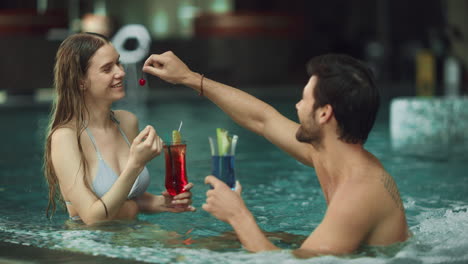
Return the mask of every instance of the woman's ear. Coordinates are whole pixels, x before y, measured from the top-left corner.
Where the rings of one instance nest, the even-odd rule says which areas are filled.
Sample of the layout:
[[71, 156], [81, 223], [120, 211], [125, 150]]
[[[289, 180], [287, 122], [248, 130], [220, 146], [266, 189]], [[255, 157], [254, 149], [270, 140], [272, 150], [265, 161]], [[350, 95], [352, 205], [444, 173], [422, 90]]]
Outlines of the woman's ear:
[[85, 89], [86, 91], [85, 81], [83, 80], [81, 81], [80, 82], [80, 90], [84, 91]]

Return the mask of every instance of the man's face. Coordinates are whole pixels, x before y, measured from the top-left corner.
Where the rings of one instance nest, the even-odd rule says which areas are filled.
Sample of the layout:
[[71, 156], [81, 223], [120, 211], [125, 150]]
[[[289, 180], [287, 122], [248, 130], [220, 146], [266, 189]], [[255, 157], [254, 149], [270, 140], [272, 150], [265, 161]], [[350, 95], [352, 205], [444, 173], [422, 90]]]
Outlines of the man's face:
[[302, 99], [296, 104], [297, 113], [299, 118], [300, 126], [296, 133], [296, 138], [299, 142], [303, 142], [308, 143], [315, 145], [320, 145], [322, 138], [322, 132], [319, 125], [316, 121], [315, 116], [316, 111], [312, 110], [315, 102], [314, 95], [314, 91], [317, 81], [317, 76], [312, 76], [309, 80], [303, 91]]

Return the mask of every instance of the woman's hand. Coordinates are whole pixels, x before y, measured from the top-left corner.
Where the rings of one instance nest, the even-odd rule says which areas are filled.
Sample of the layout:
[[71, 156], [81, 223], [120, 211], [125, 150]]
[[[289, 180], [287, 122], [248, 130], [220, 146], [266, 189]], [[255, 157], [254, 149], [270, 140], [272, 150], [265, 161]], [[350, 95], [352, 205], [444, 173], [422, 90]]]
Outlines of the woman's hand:
[[148, 162], [160, 154], [163, 147], [163, 143], [161, 139], [157, 134], [154, 128], [148, 125], [146, 128], [141, 131], [133, 141], [130, 150], [130, 156], [128, 161], [128, 165], [132, 165], [138, 168], [143, 168], [146, 164]]
[[191, 211], [195, 211], [196, 210], [192, 205], [191, 207], [192, 201], [192, 194], [190, 191], [194, 184], [190, 183], [184, 187], [185, 192], [179, 194], [175, 196], [171, 196], [166, 190], [162, 194], [163, 199], [164, 197], [164, 202], [162, 206], [164, 211], [166, 211], [176, 213]]

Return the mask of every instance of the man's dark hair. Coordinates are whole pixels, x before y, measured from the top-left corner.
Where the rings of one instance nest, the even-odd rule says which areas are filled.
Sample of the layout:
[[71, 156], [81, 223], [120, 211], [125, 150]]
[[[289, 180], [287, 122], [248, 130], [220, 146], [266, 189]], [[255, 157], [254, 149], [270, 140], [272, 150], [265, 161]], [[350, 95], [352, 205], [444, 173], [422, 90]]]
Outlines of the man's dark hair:
[[349, 56], [340, 54], [326, 54], [311, 59], [307, 65], [307, 70], [310, 76], [314, 75], [317, 76], [317, 82], [313, 94], [315, 101], [313, 108], [314, 112], [317, 108], [330, 104], [332, 106], [338, 125], [338, 129], [339, 139], [345, 142], [355, 144], [357, 143], [364, 144], [374, 124], [380, 103], [380, 96], [371, 71], [363, 62]]

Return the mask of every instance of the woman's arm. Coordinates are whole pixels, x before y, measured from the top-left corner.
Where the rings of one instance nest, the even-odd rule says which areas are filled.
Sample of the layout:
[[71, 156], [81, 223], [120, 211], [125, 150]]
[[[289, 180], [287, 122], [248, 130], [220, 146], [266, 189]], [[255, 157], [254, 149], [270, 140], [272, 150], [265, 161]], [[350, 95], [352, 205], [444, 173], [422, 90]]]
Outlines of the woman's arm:
[[71, 202], [81, 218], [87, 224], [92, 224], [100, 221], [113, 219], [117, 216], [123, 204], [127, 201], [127, 197], [136, 179], [146, 163], [160, 153], [162, 147], [159, 138], [152, 127], [146, 127], [134, 140], [130, 150], [130, 157], [126, 166], [117, 180], [108, 192], [99, 200], [91, 190], [86, 187], [83, 168], [81, 162], [75, 131], [69, 128], [63, 128], [56, 130], [52, 136], [52, 145], [51, 152], [52, 160], [60, 185], [65, 197]]
[[[185, 186], [185, 192], [173, 197], [166, 192], [163, 192], [162, 195], [156, 195], [146, 192], [134, 200], [137, 202], [139, 210], [143, 213], [177, 212], [195, 211], [196, 209], [190, 204], [192, 203], [190, 190], [194, 185], [190, 183]], [[121, 120], [121, 126], [130, 141], [138, 134], [138, 120], [136, 116], [130, 112], [122, 110], [116, 110], [114, 112], [118, 120]], [[177, 204], [177, 208], [173, 206]]]
[[186, 192], [177, 195], [173, 197], [171, 196], [165, 191], [160, 195], [156, 195], [146, 192], [135, 200], [138, 206], [139, 211], [143, 213], [151, 213], [170, 212], [177, 213], [182, 212], [193, 211], [197, 210], [190, 204], [192, 203], [190, 190], [194, 184], [190, 183], [185, 186]]
[[139, 208], [137, 202], [131, 199], [125, 201], [116, 215], [113, 219], [124, 220], [131, 220], [136, 218], [139, 212]]

